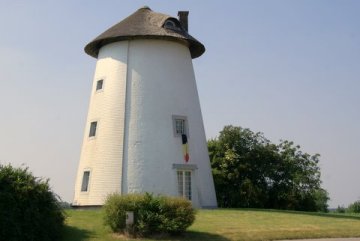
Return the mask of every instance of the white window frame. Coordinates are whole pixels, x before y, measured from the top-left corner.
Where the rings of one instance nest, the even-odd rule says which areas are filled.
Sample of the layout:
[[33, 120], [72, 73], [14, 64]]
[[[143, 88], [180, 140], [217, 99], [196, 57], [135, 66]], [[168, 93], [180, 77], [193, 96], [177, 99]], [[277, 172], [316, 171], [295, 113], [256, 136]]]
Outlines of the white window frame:
[[177, 186], [178, 196], [182, 197], [191, 201], [193, 197], [192, 190], [192, 171], [190, 170], [178, 169], [177, 171], [176, 169], [177, 181]]
[[[174, 115], [172, 116], [173, 128], [173, 132], [175, 137], [178, 137], [182, 135], [183, 134], [187, 135], [188, 139], [189, 138], [188, 125], [188, 121], [186, 116]], [[178, 131], [177, 124], [178, 121], [182, 121], [184, 126], [182, 129], [183, 129], [183, 132], [179, 133]]]
[[[89, 138], [95, 138], [97, 134], [99, 123], [98, 121], [94, 120], [95, 121], [91, 121], [90, 123], [88, 135]], [[94, 132], [92, 128], [93, 124], [94, 123], [95, 123]], [[93, 132], [95, 133], [92, 133]]]
[[[91, 171], [87, 169], [83, 171], [82, 180], [80, 188], [81, 193], [85, 193], [89, 192], [90, 182], [91, 175]], [[85, 178], [85, 173], [88, 173], [87, 178], [86, 180]], [[83, 187], [85, 187], [84, 183], [85, 179], [87, 183], [86, 184], [86, 188]]]
[[[104, 82], [105, 82], [104, 78], [101, 78], [97, 80], [95, 84], [95, 92], [99, 92], [103, 91], [104, 86]], [[98, 85], [100, 81], [102, 82], [101, 86], [102, 87], [98, 89]]]

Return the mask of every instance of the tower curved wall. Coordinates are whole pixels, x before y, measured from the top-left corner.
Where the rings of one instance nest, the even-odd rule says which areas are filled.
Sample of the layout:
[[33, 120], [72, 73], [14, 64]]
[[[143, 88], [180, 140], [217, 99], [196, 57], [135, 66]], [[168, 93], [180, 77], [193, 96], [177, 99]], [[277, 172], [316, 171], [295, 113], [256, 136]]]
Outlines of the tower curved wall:
[[[191, 172], [191, 200], [196, 207], [216, 207], [216, 200], [199, 100], [189, 47], [178, 42], [162, 40], [139, 39], [111, 43], [100, 48], [96, 69], [80, 161], [74, 201], [74, 205], [102, 205], [107, 194], [115, 192], [125, 193], [140, 193], [147, 192], [174, 196], [178, 196], [178, 183], [177, 170], [186, 170]], [[174, 120], [178, 115], [186, 120], [186, 125], [190, 160], [185, 164], [182, 148], [182, 137], [175, 134]], [[85, 170], [90, 170], [89, 186], [86, 192], [81, 191], [83, 174]], [[97, 121], [97, 128], [95, 137], [89, 137], [90, 122]], [[96, 91], [96, 82], [103, 78], [103, 87], [102, 91]]]

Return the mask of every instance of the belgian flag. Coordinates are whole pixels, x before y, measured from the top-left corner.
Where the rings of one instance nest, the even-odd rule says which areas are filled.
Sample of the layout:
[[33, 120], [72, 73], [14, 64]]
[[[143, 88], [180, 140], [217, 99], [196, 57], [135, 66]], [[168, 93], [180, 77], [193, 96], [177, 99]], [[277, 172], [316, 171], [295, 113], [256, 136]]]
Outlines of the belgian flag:
[[185, 134], [182, 134], [182, 146], [184, 158], [185, 162], [188, 162], [189, 160], [188, 146], [188, 142], [187, 137]]

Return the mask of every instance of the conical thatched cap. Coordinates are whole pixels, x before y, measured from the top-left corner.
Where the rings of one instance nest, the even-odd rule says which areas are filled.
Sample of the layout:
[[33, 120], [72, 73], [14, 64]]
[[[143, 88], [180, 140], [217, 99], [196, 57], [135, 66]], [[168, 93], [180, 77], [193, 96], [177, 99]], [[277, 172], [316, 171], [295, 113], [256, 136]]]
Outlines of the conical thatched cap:
[[107, 44], [119, 41], [137, 39], [160, 39], [180, 42], [188, 46], [193, 59], [200, 56], [205, 52], [205, 46], [190, 35], [188, 33], [181, 24], [178, 19], [172, 17], [164, 14], [154, 12], [148, 7], [141, 8], [131, 15], [107, 30], [85, 46], [85, 52], [91, 56], [97, 58], [100, 48]]

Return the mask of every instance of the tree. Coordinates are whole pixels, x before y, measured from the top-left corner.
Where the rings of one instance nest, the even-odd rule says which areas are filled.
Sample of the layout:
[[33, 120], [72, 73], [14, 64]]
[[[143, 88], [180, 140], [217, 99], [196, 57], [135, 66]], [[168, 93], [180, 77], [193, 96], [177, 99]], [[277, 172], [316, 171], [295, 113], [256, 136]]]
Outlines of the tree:
[[357, 201], [356, 201], [348, 206], [348, 212], [355, 213], [360, 213], [360, 200], [359, 200]]
[[263, 208], [289, 209], [294, 210], [323, 211], [327, 210], [328, 193], [321, 188], [320, 171], [318, 166], [319, 158], [318, 154], [312, 156], [301, 151], [299, 146], [295, 146], [293, 142], [287, 141], [280, 141], [280, 144], [276, 145], [272, 143], [261, 133], [255, 133], [250, 130], [239, 127], [229, 126], [225, 126], [220, 133], [219, 137], [208, 141], [209, 152], [217, 195], [219, 207], [240, 207]]
[[4, 166], [0, 164], [0, 240], [15, 241], [21, 240], [26, 241], [35, 240], [39, 241], [56, 240], [60, 239], [64, 222], [64, 214], [57, 197], [50, 189], [48, 181], [35, 177], [29, 172], [27, 168], [14, 168], [10, 165]]

